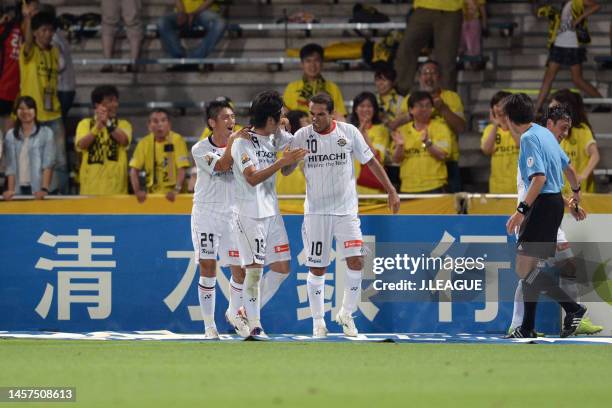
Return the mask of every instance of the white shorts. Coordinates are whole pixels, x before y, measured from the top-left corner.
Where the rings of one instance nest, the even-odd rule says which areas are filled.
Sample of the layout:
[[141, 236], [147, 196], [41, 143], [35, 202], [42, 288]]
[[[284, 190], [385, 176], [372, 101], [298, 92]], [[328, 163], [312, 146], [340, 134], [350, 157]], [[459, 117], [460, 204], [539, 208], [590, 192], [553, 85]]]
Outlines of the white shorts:
[[232, 228], [234, 239], [238, 247], [240, 262], [242, 266], [250, 265], [254, 263], [262, 265], [268, 265], [272, 263], [291, 260], [290, 250], [288, 238], [282, 216], [278, 215], [262, 218], [252, 218], [234, 213], [232, 217]]
[[218, 258], [221, 266], [236, 265], [240, 265], [238, 248], [233, 242], [230, 224], [231, 218], [231, 213], [227, 212], [219, 212], [192, 207], [191, 226], [193, 248], [196, 262], [200, 260], [212, 259], [216, 260]]
[[360, 221], [357, 215], [329, 215], [305, 214], [302, 229], [302, 234], [303, 244], [307, 255], [305, 265], [309, 267], [327, 267], [330, 263], [330, 254], [332, 247], [332, 242], [335, 237], [336, 243], [336, 249], [339, 255], [339, 260], [343, 260], [349, 257], [366, 255], [364, 244], [360, 227]]

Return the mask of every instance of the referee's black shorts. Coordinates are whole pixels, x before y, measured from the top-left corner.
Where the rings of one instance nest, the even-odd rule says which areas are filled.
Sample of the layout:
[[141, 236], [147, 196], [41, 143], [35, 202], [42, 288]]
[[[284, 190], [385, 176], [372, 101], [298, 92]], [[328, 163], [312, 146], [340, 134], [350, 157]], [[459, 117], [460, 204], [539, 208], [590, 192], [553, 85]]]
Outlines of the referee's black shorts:
[[520, 227], [517, 247], [519, 254], [534, 257], [541, 259], [546, 259], [555, 255], [558, 230], [561, 224], [564, 213], [564, 201], [561, 193], [542, 193], [536, 199], [532, 205]]

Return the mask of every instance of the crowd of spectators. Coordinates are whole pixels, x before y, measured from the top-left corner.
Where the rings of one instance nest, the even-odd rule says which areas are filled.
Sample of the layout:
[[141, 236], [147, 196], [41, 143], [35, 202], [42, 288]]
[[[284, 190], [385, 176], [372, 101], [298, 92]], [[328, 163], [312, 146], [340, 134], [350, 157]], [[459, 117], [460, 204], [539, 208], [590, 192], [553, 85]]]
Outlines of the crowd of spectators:
[[[80, 195], [127, 194], [131, 188], [139, 202], [145, 202], [148, 193], [160, 193], [173, 202], [177, 194], [189, 191], [195, 182], [185, 138], [173, 131], [171, 113], [162, 109], [153, 109], [148, 118], [148, 134], [138, 141], [129, 161], [128, 156], [134, 135], [130, 121], [119, 117], [119, 91], [112, 85], [97, 86], [91, 93], [92, 116], [81, 120], [76, 128], [73, 147], [79, 157], [74, 169], [68, 168], [65, 121], [75, 96], [75, 74], [65, 33], [58, 29], [54, 9], [35, 0], [25, 0], [16, 8], [3, 8], [0, 20], [0, 116], [5, 137], [0, 150], [6, 181], [4, 199], [25, 194], [41, 199], [48, 194], [67, 194], [69, 171], [75, 170]], [[320, 92], [328, 93], [334, 101], [336, 121], [349, 121], [358, 128], [400, 192], [412, 194], [458, 192], [463, 190], [459, 167], [459, 139], [467, 128], [463, 102], [456, 90], [456, 58], [460, 48], [467, 55], [480, 54], [480, 38], [471, 38], [475, 32], [486, 32], [487, 16], [483, 0], [414, 0], [414, 6], [408, 18], [408, 27], [399, 48], [395, 64], [377, 64], [372, 77], [376, 92], [361, 92], [354, 98], [350, 114], [346, 110], [340, 86], [323, 76], [324, 48], [314, 42], [300, 49], [301, 76], [287, 85], [283, 94], [289, 131], [293, 133], [310, 122], [308, 105], [310, 98]], [[158, 19], [160, 40], [168, 56], [202, 58], [210, 54], [225, 32], [226, 24], [212, 0], [175, 0], [175, 12]], [[599, 154], [580, 94], [566, 90], [557, 91], [549, 99], [545, 79], [537, 106], [550, 100], [550, 107], [561, 103], [572, 110], [572, 128], [561, 144], [575, 165], [584, 191], [594, 192], [593, 171], [599, 160]], [[500, 90], [490, 101], [489, 123], [482, 132], [481, 151], [491, 158], [490, 193], [515, 193], [518, 145], [502, 119], [502, 99], [509, 94]], [[118, 25], [123, 19], [133, 62], [139, 57], [143, 34], [140, 0], [118, 2], [101, 0], [102, 22], [102, 42], [105, 58], [112, 57]], [[576, 59], [555, 60], [563, 41], [568, 42], [567, 15], [576, 28], [598, 9], [594, 0], [585, 0], [581, 9], [571, 0], [560, 10], [555, 31], [551, 31], [549, 70], [558, 71], [558, 66], [569, 65], [574, 74]], [[277, 178], [278, 192], [286, 194], [305, 193], [305, 182], [300, 170], [290, 176]], [[379, 193], [383, 189], [365, 167], [355, 165], [359, 193]], [[187, 52], [180, 42], [181, 35], [198, 27], [204, 28], [206, 33], [195, 49]], [[433, 45], [432, 57], [418, 66], [416, 62], [421, 49]], [[573, 74], [574, 81], [588, 96], [592, 94]], [[211, 126], [204, 126], [200, 139], [211, 136]], [[180, 65], [169, 70], [186, 70], [195, 67]], [[131, 63], [126, 70], [135, 71], [137, 66]], [[113, 68], [105, 65], [102, 70], [107, 73]]]

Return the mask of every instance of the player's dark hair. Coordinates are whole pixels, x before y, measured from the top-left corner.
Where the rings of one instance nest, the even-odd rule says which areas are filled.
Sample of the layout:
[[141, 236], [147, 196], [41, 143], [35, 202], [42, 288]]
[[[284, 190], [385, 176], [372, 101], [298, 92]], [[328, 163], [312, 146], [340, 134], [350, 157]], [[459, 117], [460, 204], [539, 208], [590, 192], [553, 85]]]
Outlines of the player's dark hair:
[[287, 113], [287, 119], [289, 120], [290, 126], [290, 132], [293, 134], [302, 127], [300, 123], [300, 120], [305, 117], [308, 117], [308, 114], [306, 112], [298, 110], [292, 110]]
[[154, 108], [150, 111], [149, 115], [149, 119], [153, 114], [157, 113], [161, 113], [165, 114], [169, 122], [171, 119], [171, 115], [169, 111], [163, 108]]
[[357, 95], [353, 101], [352, 111], [348, 121], [355, 126], [358, 127], [360, 126], [359, 119], [357, 113], [357, 109], [359, 105], [365, 101], [369, 101], [372, 104], [373, 110], [372, 124], [380, 124], [381, 120], [379, 114], [379, 107], [378, 102], [376, 97], [373, 93], [365, 91]]
[[410, 109], [414, 107], [417, 103], [422, 101], [425, 100], [429, 100], [432, 105], [433, 105], [433, 99], [430, 93], [425, 91], [416, 91], [411, 93], [408, 99], [408, 105]]
[[493, 96], [490, 101], [490, 107], [492, 108], [496, 105], [506, 97], [511, 95], [511, 93], [506, 91], [497, 91]]
[[551, 120], [554, 124], [560, 120], [565, 120], [569, 122], [571, 127], [572, 123], [572, 119], [569, 107], [566, 105], [560, 104], [562, 105], [556, 105], [552, 107], [547, 108], [545, 116], [546, 120]]
[[375, 79], [383, 78], [392, 82], [395, 82], [397, 75], [397, 74], [393, 67], [390, 66], [385, 64], [386, 65], [381, 65], [376, 68], [374, 76]]
[[33, 135], [37, 134], [40, 127], [39, 123], [37, 119], [37, 108], [36, 101], [32, 97], [28, 96], [19, 96], [15, 101], [13, 107], [13, 113], [16, 118], [14, 127], [13, 134], [16, 139], [20, 139], [22, 137], [20, 136], [22, 129], [22, 123], [17, 114], [20, 105], [23, 104], [27, 107], [34, 110], [34, 121], [36, 129]]
[[32, 17], [31, 23], [31, 27], [32, 31], [36, 31], [38, 29], [43, 26], [51, 26], [54, 30], [57, 28], [56, 19], [53, 15], [47, 12], [40, 12]]
[[314, 104], [321, 104], [325, 105], [328, 112], [331, 113], [334, 111], [334, 102], [331, 96], [327, 93], [323, 92], [319, 92], [310, 99], [310, 102]]
[[528, 124], [534, 121], [534, 105], [532, 99], [524, 93], [518, 93], [507, 96], [503, 100], [503, 110], [511, 122], [518, 125]]
[[551, 100], [554, 100], [567, 107], [571, 116], [572, 123], [572, 127], [577, 127], [585, 123], [590, 128], [591, 128], [584, 105], [583, 100], [581, 95], [568, 89], [562, 89], [551, 95]]
[[95, 87], [91, 94], [91, 101], [93, 106], [94, 106], [102, 102], [106, 97], [110, 97], [115, 96], [118, 100], [119, 96], [119, 91], [115, 86], [111, 85], [102, 85]]
[[318, 44], [314, 43], [310, 43], [305, 45], [300, 49], [300, 60], [303, 61], [307, 58], [311, 56], [316, 54], [320, 56], [321, 60], [323, 60], [324, 56], [324, 51], [323, 47]]
[[[234, 111], [230, 103], [226, 100], [213, 100], [207, 104], [205, 113], [206, 117], [206, 122], [208, 125], [208, 119], [216, 120], [219, 115], [223, 109], [228, 108]], [[208, 127], [212, 129], [209, 124]]]
[[283, 100], [278, 92], [270, 90], [259, 93], [252, 102], [249, 113], [250, 115], [250, 122], [254, 127], [259, 128], [265, 127], [268, 118], [272, 118], [276, 123], [280, 120], [283, 104]]
[[420, 75], [422, 72], [425, 66], [430, 64], [435, 66], [438, 72], [438, 75], [442, 75], [441, 65], [437, 61], [430, 59], [428, 59], [418, 66], [418, 74]]

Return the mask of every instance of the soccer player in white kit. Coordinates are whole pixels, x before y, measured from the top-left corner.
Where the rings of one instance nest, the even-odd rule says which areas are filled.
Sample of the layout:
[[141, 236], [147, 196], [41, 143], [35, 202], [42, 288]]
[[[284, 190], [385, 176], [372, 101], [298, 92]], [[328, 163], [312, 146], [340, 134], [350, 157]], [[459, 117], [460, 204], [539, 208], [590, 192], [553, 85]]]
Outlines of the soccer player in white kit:
[[237, 313], [242, 304], [242, 291], [244, 276], [238, 257], [238, 248], [232, 243], [229, 222], [232, 216], [231, 205], [234, 200], [234, 177], [232, 170], [231, 145], [242, 135], [247, 136], [246, 131], [232, 134], [235, 123], [235, 113], [227, 102], [213, 101], [208, 104], [206, 112], [208, 125], [212, 131], [212, 135], [194, 145], [192, 151], [197, 170], [197, 178], [194, 193], [191, 222], [192, 238], [196, 259], [200, 267], [200, 277], [198, 285], [198, 297], [204, 321], [206, 338], [215, 339], [219, 337], [214, 320], [217, 257], [221, 266], [229, 266], [231, 271], [229, 308], [226, 312], [226, 318], [240, 336], [247, 337], [250, 333], [246, 320]]
[[[574, 256], [571, 248], [564, 231], [559, 227], [557, 234], [557, 249], [554, 257], [546, 261], [548, 265], [557, 267], [561, 272], [561, 276], [560, 285], [571, 298], [577, 300], [579, 296], [577, 285], [575, 278], [575, 264], [573, 260]], [[571, 128], [571, 118], [565, 107], [552, 107], [547, 111], [546, 124], [547, 129], [552, 132], [559, 142], [568, 135]], [[524, 311], [522, 278], [518, 283], [515, 293], [512, 322], [508, 332], [511, 333], [514, 329], [522, 324]], [[586, 316], [582, 321], [575, 334], [594, 334], [604, 330], [602, 326], [594, 325]], [[566, 200], [566, 205], [569, 209], [572, 216], [578, 221], [586, 219], [586, 212], [580, 207], [576, 208], [570, 200]], [[524, 201], [527, 190], [520, 173], [520, 168], [517, 174], [517, 180], [518, 202]]]
[[344, 334], [348, 336], [356, 336], [357, 332], [352, 315], [357, 309], [360, 298], [364, 251], [360, 226], [353, 157], [368, 167], [384, 187], [388, 195], [388, 203], [393, 213], [398, 213], [400, 201], [398, 195], [382, 167], [376, 159], [368, 142], [357, 128], [350, 124], [333, 120], [334, 107], [332, 98], [328, 94], [320, 93], [311, 98], [309, 107], [313, 123], [297, 131], [291, 147], [296, 148], [306, 148], [309, 152], [304, 159], [304, 173], [307, 185], [302, 232], [304, 246], [307, 253], [306, 265], [310, 268], [307, 280], [308, 297], [313, 320], [313, 336], [317, 338], [326, 337], [327, 331], [324, 320], [324, 288], [326, 267], [330, 264], [330, 252], [335, 237], [339, 261], [346, 259], [348, 269], [342, 307], [334, 320], [343, 327]]
[[[284, 101], [276, 91], [267, 91], [258, 94], [251, 104], [250, 112], [252, 129], [250, 133], [250, 140], [237, 139], [231, 149], [235, 179], [235, 198], [232, 221], [234, 239], [238, 246], [241, 265], [246, 268], [245, 273], [243, 302], [252, 336], [266, 337], [260, 321], [260, 308], [263, 295], [275, 291], [289, 272], [290, 251], [288, 239], [283, 220], [279, 210], [275, 186], [275, 175], [277, 171], [300, 161], [308, 151], [304, 149], [288, 150], [293, 136], [281, 129], [281, 115]], [[260, 295], [260, 282], [262, 278], [264, 265], [269, 265], [271, 270], [265, 275], [275, 274], [275, 278], [263, 279], [263, 293]], [[282, 158], [276, 159], [279, 151], [283, 152]]]

